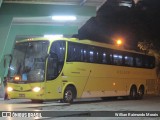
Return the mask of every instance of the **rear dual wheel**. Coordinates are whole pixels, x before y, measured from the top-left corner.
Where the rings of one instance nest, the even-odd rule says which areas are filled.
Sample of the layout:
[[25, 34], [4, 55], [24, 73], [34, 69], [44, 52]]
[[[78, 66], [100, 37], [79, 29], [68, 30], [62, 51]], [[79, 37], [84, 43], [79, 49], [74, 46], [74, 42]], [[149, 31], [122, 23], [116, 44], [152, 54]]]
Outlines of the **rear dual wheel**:
[[132, 86], [130, 90], [130, 93], [129, 98], [134, 100], [137, 99], [142, 99], [144, 94], [144, 86], [140, 86], [138, 90], [138, 91], [137, 93], [137, 88], [134, 86]]
[[131, 87], [130, 92], [129, 99], [135, 100], [136, 98], [137, 100], [137, 91], [136, 87]]
[[142, 99], [144, 95], [144, 88], [145, 87], [141, 86], [138, 91], [138, 97], [136, 98], [141, 99]]

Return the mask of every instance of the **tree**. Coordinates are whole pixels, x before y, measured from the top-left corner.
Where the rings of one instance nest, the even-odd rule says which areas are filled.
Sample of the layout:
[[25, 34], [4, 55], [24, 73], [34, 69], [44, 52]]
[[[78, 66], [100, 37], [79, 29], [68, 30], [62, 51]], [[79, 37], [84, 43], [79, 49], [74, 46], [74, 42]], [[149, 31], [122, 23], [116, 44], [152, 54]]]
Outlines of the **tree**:
[[138, 42], [138, 48], [143, 52], [146, 54], [155, 56], [156, 60], [156, 68], [157, 76], [160, 72], [160, 52], [158, 50], [154, 49], [153, 44], [153, 43], [145, 41], [141, 41], [143, 42]]

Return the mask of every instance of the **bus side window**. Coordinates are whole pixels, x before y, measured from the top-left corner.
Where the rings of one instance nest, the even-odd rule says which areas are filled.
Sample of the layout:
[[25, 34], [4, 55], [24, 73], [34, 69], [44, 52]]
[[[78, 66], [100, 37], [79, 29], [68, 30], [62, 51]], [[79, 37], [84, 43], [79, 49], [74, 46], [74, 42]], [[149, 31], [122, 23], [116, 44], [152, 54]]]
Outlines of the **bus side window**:
[[89, 55], [88, 62], [92, 62], [91, 63], [95, 62], [94, 57], [95, 55], [94, 48], [90, 46], [87, 48], [89, 48], [88, 51], [89, 51]]
[[149, 57], [149, 68], [154, 68], [155, 66], [155, 58], [153, 57]]
[[84, 62], [88, 62], [88, 54], [87, 56], [88, 51], [85, 47], [83, 50], [83, 60]]
[[58, 58], [58, 62], [64, 62], [65, 52], [65, 42], [63, 41], [57, 41], [53, 42], [53, 43], [51, 47], [50, 53], [54, 53], [57, 54]]
[[150, 64], [149, 66], [149, 57], [147, 56], [143, 56], [143, 63], [145, 68], [149, 68]]
[[83, 48], [81, 48], [80, 53], [80, 61], [83, 61]]
[[133, 58], [132, 56], [124, 56], [124, 64], [127, 66], [133, 66], [134, 65]]
[[142, 58], [140, 56], [135, 58], [136, 66], [137, 67], [142, 67], [143, 66], [142, 62]]
[[90, 62], [94, 62], [94, 51], [90, 51], [89, 54], [90, 54], [89, 61]]
[[110, 52], [109, 51], [108, 62], [109, 60], [108, 64], [114, 64], [113, 61], [113, 54]]
[[102, 54], [102, 63], [106, 64], [107, 62], [107, 54], [108, 53], [104, 52]]
[[97, 63], [101, 63], [100, 60], [102, 59], [100, 55], [99, 51], [95, 51], [94, 62]]
[[103, 60], [102, 56], [103, 58], [102, 53], [102, 49], [98, 47], [95, 47], [95, 51], [94, 60], [95, 63], [99, 63], [102, 64], [102, 58]]
[[122, 65], [123, 63], [122, 58], [124, 57], [122, 55], [118, 54], [113, 54], [113, 64], [118, 65]]
[[73, 56], [74, 52], [74, 48], [72, 44], [73, 43], [68, 42], [68, 50], [67, 54], [68, 52], [67, 57], [67, 62], [70, 62], [74, 60], [74, 54]]
[[76, 53], [75, 57], [75, 61], [80, 62], [81, 60], [81, 49], [82, 49], [81, 45], [76, 44], [76, 52], [74, 53]]

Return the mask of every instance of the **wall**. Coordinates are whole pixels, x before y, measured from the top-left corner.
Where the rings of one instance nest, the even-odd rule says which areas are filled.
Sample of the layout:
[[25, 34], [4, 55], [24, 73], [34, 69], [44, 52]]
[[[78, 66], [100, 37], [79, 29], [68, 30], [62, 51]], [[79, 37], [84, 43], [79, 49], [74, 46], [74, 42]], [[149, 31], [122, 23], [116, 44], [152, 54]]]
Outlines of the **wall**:
[[3, 79], [3, 77], [6, 76], [6, 72], [3, 64], [4, 62], [4, 55], [9, 54], [11, 53], [13, 45], [15, 40], [15, 36], [18, 35], [41, 35], [45, 33], [49, 33], [53, 32], [53, 31], [57, 33], [61, 32], [63, 34], [70, 34], [74, 34], [78, 32], [78, 28], [76, 26], [74, 27], [63, 26], [63, 27], [50, 26], [32, 25], [33, 26], [27, 25], [29, 26], [22, 25], [16, 26], [12, 25], [12, 19], [15, 17], [34, 17], [51, 16], [56, 14], [63, 15], [68, 14], [86, 16], [95, 16], [96, 14], [96, 8], [94, 7], [79, 6], [67, 5], [51, 5], [43, 4], [45, 5], [39, 4], [15, 4], [5, 3], [1, 5], [0, 12], [0, 58], [0, 77], [2, 81]]

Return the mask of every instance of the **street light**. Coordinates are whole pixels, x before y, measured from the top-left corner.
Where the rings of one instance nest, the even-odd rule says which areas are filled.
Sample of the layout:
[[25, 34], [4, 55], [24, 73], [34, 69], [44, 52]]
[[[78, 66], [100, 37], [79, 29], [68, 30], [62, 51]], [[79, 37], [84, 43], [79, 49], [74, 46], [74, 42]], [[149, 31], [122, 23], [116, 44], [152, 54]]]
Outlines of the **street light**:
[[123, 45], [122, 44], [122, 40], [121, 39], [117, 39], [119, 40], [116, 40], [116, 44], [119, 46]]

